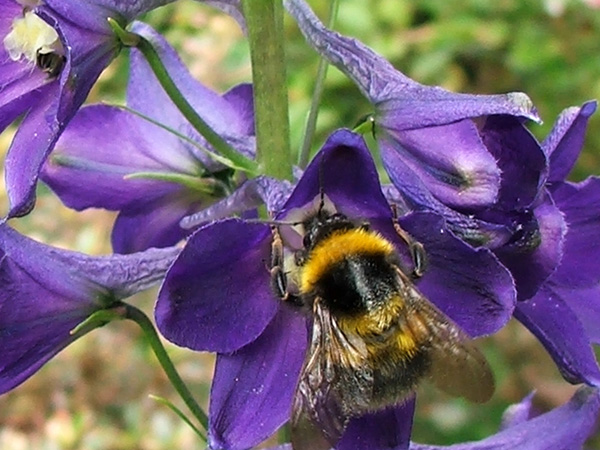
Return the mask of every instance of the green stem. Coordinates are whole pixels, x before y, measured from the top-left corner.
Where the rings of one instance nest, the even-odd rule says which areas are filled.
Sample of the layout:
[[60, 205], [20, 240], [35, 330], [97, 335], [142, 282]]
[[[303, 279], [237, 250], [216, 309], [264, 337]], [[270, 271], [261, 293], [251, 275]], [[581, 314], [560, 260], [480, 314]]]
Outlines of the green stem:
[[146, 315], [139, 309], [129, 304], [125, 304], [126, 310], [125, 318], [129, 319], [135, 322], [140, 326], [157, 358], [171, 383], [179, 394], [184, 402], [202, 426], [208, 431], [208, 417], [196, 401], [176, 370], [163, 345], [152, 323]]
[[285, 67], [282, 0], [242, 0], [243, 10], [247, 26], [252, 66], [255, 122], [257, 145], [257, 159], [264, 174], [281, 179], [292, 179], [292, 166], [289, 136], [288, 104]]
[[[319, 107], [324, 89], [324, 83], [329, 65], [328, 61], [322, 56], [319, 61], [315, 86], [312, 98], [310, 111], [308, 116], [303, 140], [298, 160], [299, 167], [304, 168], [308, 163], [310, 152], [311, 144], [315, 133], [319, 110]], [[331, 0], [329, 14], [329, 28], [332, 29], [335, 23], [337, 16], [339, 4], [338, 0]]]
[[142, 36], [123, 30], [116, 21], [109, 19], [109, 23], [123, 44], [127, 46], [134, 46], [143, 54], [159, 82], [169, 97], [188, 121], [214, 148], [217, 152], [232, 161], [238, 166], [253, 175], [257, 175], [257, 164], [252, 160], [242, 155], [233, 148], [199, 116], [179, 90], [177, 86], [169, 74], [160, 57], [150, 42]]

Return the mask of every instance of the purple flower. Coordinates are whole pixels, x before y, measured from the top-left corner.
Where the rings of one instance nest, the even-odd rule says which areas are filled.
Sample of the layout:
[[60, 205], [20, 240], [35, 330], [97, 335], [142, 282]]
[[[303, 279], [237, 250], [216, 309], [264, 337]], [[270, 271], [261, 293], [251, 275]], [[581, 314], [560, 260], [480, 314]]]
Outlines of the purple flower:
[[[579, 389], [568, 403], [541, 415], [532, 418], [532, 395], [528, 396], [520, 403], [509, 407], [503, 417], [503, 425], [498, 433], [480, 441], [457, 444], [446, 446], [426, 445], [413, 442], [397, 444], [398, 440], [388, 440], [385, 445], [373, 446], [360, 446], [350, 447], [356, 450], [404, 449], [417, 450], [503, 450], [515, 449], [524, 450], [567, 449], [581, 449], [586, 440], [594, 431], [600, 409], [600, 394], [597, 389], [585, 387]], [[270, 448], [270, 450], [293, 450], [289, 444]], [[382, 426], [379, 422], [374, 426]]]
[[[210, 404], [210, 444], [212, 448], [242, 449], [253, 446], [265, 439], [290, 418], [292, 401], [307, 348], [307, 327], [311, 320], [295, 308], [278, 300], [271, 290], [269, 267], [271, 255], [272, 234], [269, 225], [228, 218], [202, 227], [191, 236], [182, 252], [168, 273], [159, 295], [155, 313], [158, 327], [166, 338], [179, 345], [200, 351], [212, 351], [218, 353]], [[515, 292], [511, 276], [488, 249], [474, 249], [449, 233], [441, 217], [430, 213], [413, 213], [401, 217], [401, 225], [426, 247], [429, 263], [428, 270], [418, 284], [420, 291], [472, 336], [492, 333], [502, 327], [511, 315], [515, 300]], [[315, 208], [319, 201], [321, 189], [337, 211], [351, 218], [364, 220], [396, 246], [401, 256], [408, 258], [406, 246], [394, 229], [391, 209], [381, 190], [376, 169], [362, 138], [349, 131], [341, 130], [332, 135], [304, 173], [283, 207], [266, 204], [279, 220], [296, 220]], [[366, 442], [377, 442], [383, 429], [372, 424], [389, 423], [390, 433], [397, 434], [402, 429], [407, 442], [410, 429], [405, 419], [412, 417], [414, 405], [410, 402], [403, 407], [382, 412], [379, 418], [360, 417], [352, 420], [340, 442], [341, 448], [355, 448], [354, 436], [359, 433]], [[291, 245], [301, 246], [301, 236], [282, 226], [282, 234]]]
[[596, 385], [600, 382], [600, 370], [590, 344], [598, 341], [597, 320], [600, 316], [600, 303], [597, 290], [600, 272], [597, 256], [597, 244], [600, 240], [600, 187], [595, 177], [574, 185], [564, 181], [581, 151], [588, 119], [596, 109], [596, 103], [590, 102], [579, 108], [570, 108], [561, 115], [549, 136], [542, 144], [538, 143], [517, 119], [504, 116], [491, 116], [483, 123], [480, 132], [483, 140], [498, 162], [503, 174], [498, 199], [487, 207], [466, 211], [452, 208], [435, 198], [413, 172], [398, 158], [383, 158], [392, 181], [403, 197], [414, 209], [439, 212], [445, 217], [452, 231], [474, 246], [489, 247], [512, 273], [517, 287], [519, 299], [514, 314], [545, 346], [567, 380], [574, 383], [583, 382]]
[[374, 132], [384, 158], [398, 158], [417, 176], [431, 194], [445, 204], [463, 208], [479, 207], [491, 204], [497, 199], [501, 181], [501, 171], [494, 156], [482, 141], [474, 118], [495, 114], [509, 115], [538, 120], [538, 116], [529, 98], [524, 93], [511, 93], [503, 95], [474, 95], [453, 93], [438, 87], [424, 86], [412, 80], [397, 70], [386, 60], [358, 41], [328, 29], [321, 23], [303, 0], [286, 0], [285, 5], [298, 24], [308, 43], [352, 80], [375, 107]]
[[33, 206], [35, 199], [35, 188], [40, 168], [62, 130], [85, 99], [91, 87], [99, 75], [120, 50], [120, 44], [107, 22], [107, 18], [111, 17], [123, 25], [142, 13], [166, 3], [171, 0], [155, 0], [128, 2], [111, 0], [75, 1], [56, 0], [30, 1], [0, 0], [0, 33], [3, 43], [0, 53], [0, 132], [20, 115], [26, 114], [9, 149], [5, 165], [7, 190], [10, 204], [8, 216], [13, 217], [27, 214]]
[[89, 324], [72, 333], [83, 322], [93, 314], [102, 311], [108, 311], [120, 305], [120, 300], [130, 296], [159, 282], [179, 251], [173, 248], [159, 250], [153, 249], [135, 255], [95, 257], [58, 249], [39, 243], [20, 234], [3, 224], [0, 228], [0, 276], [2, 287], [0, 296], [0, 394], [9, 391], [24, 381], [39, 369], [42, 365], [70, 343], [100, 324]]
[[578, 184], [565, 181], [582, 149], [588, 120], [596, 109], [596, 102], [589, 102], [579, 108], [569, 108], [561, 114], [549, 136], [541, 145], [549, 160], [549, 168], [545, 186], [554, 204], [564, 217], [566, 232], [560, 254], [560, 263], [531, 299], [517, 304], [514, 315], [538, 337], [555, 361], [564, 377], [572, 383], [584, 382], [596, 386], [600, 385], [600, 370], [591, 343], [600, 343], [600, 289], [600, 263], [597, 258], [600, 242], [600, 180], [593, 176]]
[[[106, 105], [94, 105], [82, 108], [75, 116], [58, 141], [44, 168], [42, 178], [60, 197], [67, 206], [80, 210], [91, 207], [97, 207], [119, 211], [112, 235], [113, 249], [120, 253], [130, 253], [148, 248], [173, 245], [189, 233], [178, 225], [180, 220], [231, 193], [236, 186], [232, 170], [209, 156], [208, 151], [214, 152], [202, 137], [194, 130], [165, 93], [142, 54], [137, 49], [131, 49], [131, 73], [127, 94], [128, 107], [169, 129], [164, 128], [129, 111]], [[136, 22], [131, 29], [150, 41], [181, 91], [196, 110], [228, 143], [245, 155], [252, 157], [254, 152], [254, 134], [252, 88], [246, 84], [238, 86], [221, 96], [207, 88], [194, 79], [174, 51], [160, 35], [146, 25]]]
[[515, 314], [545, 345], [567, 379], [573, 382], [598, 383], [600, 373], [590, 345], [590, 337], [599, 335], [592, 323], [600, 314], [596, 288], [600, 273], [595, 250], [596, 242], [600, 242], [600, 218], [597, 213], [597, 180], [591, 179], [578, 186], [562, 182], [579, 154], [587, 121], [596, 106], [591, 103], [564, 113], [550, 137], [541, 146], [523, 125], [523, 118], [538, 119], [526, 95], [516, 93], [497, 96], [454, 94], [439, 88], [422, 86], [395, 70], [389, 63], [356, 40], [342, 36], [324, 27], [302, 0], [286, 0], [286, 6], [312, 46], [353, 80], [375, 107], [375, 132], [385, 168], [399, 195], [411, 210], [434, 212], [443, 216], [449, 229], [470, 245], [489, 248], [510, 271], [516, 283], [519, 302]]

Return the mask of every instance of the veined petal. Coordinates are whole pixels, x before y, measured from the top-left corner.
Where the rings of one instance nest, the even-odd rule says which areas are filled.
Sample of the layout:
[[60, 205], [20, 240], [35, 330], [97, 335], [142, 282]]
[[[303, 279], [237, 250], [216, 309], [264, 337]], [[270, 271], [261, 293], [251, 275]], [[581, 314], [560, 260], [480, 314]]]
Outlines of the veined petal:
[[159, 294], [155, 312], [157, 325], [163, 335], [175, 344], [197, 350], [214, 351], [220, 353], [232, 352], [254, 341], [262, 333], [277, 311], [278, 303], [271, 290], [268, 263], [270, 256], [271, 233], [268, 225], [246, 223], [233, 219], [212, 224], [200, 229], [191, 236], [182, 252], [169, 271]]
[[569, 402], [549, 412], [504, 430], [481, 441], [447, 446], [436, 446], [411, 443], [410, 450], [506, 450], [510, 449], [529, 450], [570, 449], [578, 449], [582, 447], [586, 440], [594, 431], [600, 407], [600, 395], [597, 389], [586, 387], [579, 389]]
[[522, 323], [539, 339], [554, 360], [565, 379], [572, 383], [580, 383], [584, 382], [596, 386], [600, 386], [600, 371], [585, 329], [575, 314], [558, 292], [553, 289], [550, 283], [546, 283], [531, 300], [517, 303], [514, 315]]
[[94, 312], [111, 307], [120, 300], [159, 282], [177, 254], [177, 249], [152, 250], [134, 255], [95, 257], [58, 249], [36, 242], [3, 225], [0, 229], [0, 279], [3, 287], [0, 293], [0, 355], [0, 393], [4, 393], [21, 383], [41, 367], [45, 362], [78, 337], [71, 334], [72, 330]]
[[293, 397], [307, 347], [307, 334], [305, 317], [282, 304], [273, 320], [255, 341], [233, 353], [218, 355], [211, 392], [209, 436], [211, 449], [242, 450], [257, 445], [272, 434], [290, 418]]
[[589, 118], [596, 111], [597, 105], [596, 101], [585, 102], [581, 107], [572, 107], [564, 110], [558, 118], [552, 130], [542, 144], [542, 147], [550, 159], [550, 172], [548, 178], [548, 182], [564, 181], [576, 162], [582, 148]]
[[303, 0], [285, 0], [284, 5], [297, 22], [308, 43], [355, 82], [364, 95], [377, 107], [376, 123], [383, 128], [391, 128], [395, 130], [404, 130], [451, 123], [462, 119], [494, 114], [510, 114], [538, 120], [537, 113], [529, 98], [524, 93], [512, 93], [501, 95], [474, 95], [453, 93], [438, 87], [424, 86], [410, 79], [394, 68], [389, 62], [355, 39], [346, 37], [326, 28], [314, 14]]

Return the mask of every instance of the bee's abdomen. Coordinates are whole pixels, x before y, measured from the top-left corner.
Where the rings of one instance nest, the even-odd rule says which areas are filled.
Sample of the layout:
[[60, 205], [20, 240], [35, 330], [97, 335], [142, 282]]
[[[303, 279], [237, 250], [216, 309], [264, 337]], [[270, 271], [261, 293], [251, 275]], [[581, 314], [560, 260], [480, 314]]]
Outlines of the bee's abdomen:
[[431, 364], [430, 352], [426, 346], [417, 349], [409, 354], [403, 352], [397, 348], [388, 348], [388, 354], [381, 354], [372, 361], [373, 371], [374, 387], [372, 401], [372, 408], [377, 409], [381, 406], [386, 406], [402, 402], [415, 389], [418, 384], [428, 372]]

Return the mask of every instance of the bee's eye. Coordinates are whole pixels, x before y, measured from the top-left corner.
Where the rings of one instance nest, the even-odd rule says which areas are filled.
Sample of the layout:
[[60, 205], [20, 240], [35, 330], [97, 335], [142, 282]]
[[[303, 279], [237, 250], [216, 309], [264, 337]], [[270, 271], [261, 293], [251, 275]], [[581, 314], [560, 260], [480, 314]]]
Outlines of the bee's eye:
[[312, 237], [310, 233], [307, 233], [303, 238], [303, 244], [304, 248], [308, 249], [311, 245], [312, 241]]

